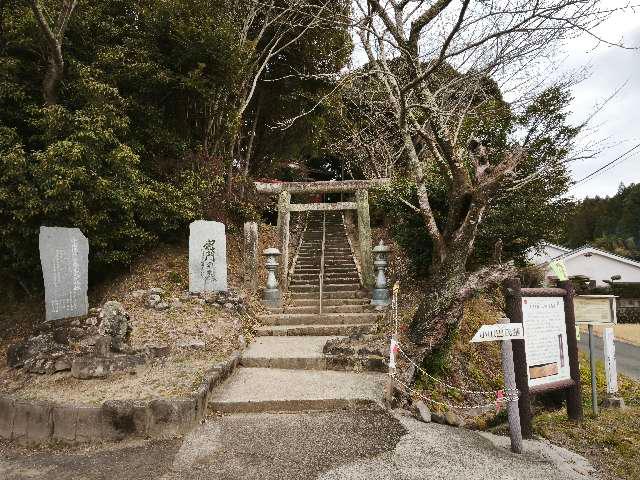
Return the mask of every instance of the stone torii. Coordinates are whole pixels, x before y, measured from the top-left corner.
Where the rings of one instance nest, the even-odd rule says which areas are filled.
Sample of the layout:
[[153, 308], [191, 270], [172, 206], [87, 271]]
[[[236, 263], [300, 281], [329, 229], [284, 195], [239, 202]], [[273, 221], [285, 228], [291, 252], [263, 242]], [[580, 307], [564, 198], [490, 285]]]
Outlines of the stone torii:
[[[277, 226], [282, 256], [281, 261], [281, 269], [284, 289], [287, 289], [287, 279], [289, 264], [289, 245], [290, 233], [289, 228], [291, 212], [318, 211], [356, 210], [359, 244], [363, 282], [365, 287], [369, 288], [373, 286], [373, 278], [372, 244], [368, 196], [368, 189], [388, 184], [391, 179], [385, 179], [303, 182], [281, 182], [275, 183], [255, 182], [256, 192], [264, 194], [278, 194], [278, 213]], [[355, 202], [315, 203], [309, 203], [291, 204], [291, 193], [334, 193], [336, 192], [355, 192]]]

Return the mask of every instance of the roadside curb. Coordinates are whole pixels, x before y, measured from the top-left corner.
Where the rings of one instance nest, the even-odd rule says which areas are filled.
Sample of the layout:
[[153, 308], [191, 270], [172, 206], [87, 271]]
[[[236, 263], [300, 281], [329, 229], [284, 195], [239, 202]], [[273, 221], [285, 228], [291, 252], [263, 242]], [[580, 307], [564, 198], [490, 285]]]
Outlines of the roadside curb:
[[229, 357], [206, 371], [202, 382], [195, 393], [186, 398], [156, 398], [144, 401], [128, 400], [108, 400], [97, 406], [21, 399], [17, 396], [0, 394], [0, 438], [27, 445], [51, 442], [82, 443], [106, 441], [118, 441], [128, 438], [160, 438], [183, 434], [189, 431], [205, 417], [209, 398], [213, 389], [228, 378], [238, 365], [241, 357], [241, 351], [234, 351]]

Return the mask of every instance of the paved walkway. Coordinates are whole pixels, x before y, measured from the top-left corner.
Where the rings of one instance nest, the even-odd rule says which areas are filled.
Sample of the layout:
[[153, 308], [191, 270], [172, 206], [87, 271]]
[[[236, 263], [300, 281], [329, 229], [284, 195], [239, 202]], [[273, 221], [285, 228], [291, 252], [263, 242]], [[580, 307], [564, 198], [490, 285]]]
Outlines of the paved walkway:
[[[474, 432], [435, 424], [424, 424], [408, 418], [397, 419], [384, 412], [341, 411], [285, 414], [237, 414], [214, 418], [182, 439], [116, 444], [72, 450], [26, 452], [6, 444], [0, 444], [0, 477], [4, 480], [113, 480], [300, 480], [347, 480], [489, 479], [584, 480], [591, 478], [576, 471], [588, 472], [588, 468], [580, 458], [561, 449], [551, 448], [539, 442], [527, 442], [527, 454], [519, 456]], [[506, 437], [497, 439], [506, 444]]]

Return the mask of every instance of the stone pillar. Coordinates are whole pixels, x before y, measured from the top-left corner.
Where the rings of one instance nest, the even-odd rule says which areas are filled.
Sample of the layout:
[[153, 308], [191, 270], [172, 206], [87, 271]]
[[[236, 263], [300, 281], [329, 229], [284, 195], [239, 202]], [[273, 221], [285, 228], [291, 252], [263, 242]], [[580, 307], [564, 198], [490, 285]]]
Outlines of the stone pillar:
[[258, 224], [255, 222], [246, 222], [244, 225], [244, 284], [247, 289], [253, 292], [257, 292], [258, 286]]
[[368, 197], [368, 191], [364, 189], [356, 190], [357, 215], [358, 233], [361, 265], [364, 287], [369, 288], [373, 287], [373, 275], [372, 246], [370, 219]]
[[278, 287], [276, 272], [278, 265], [277, 257], [281, 255], [278, 249], [274, 248], [269, 248], [264, 250], [263, 254], [266, 258], [267, 280], [263, 298], [263, 303], [268, 306], [273, 307], [278, 307], [282, 306], [282, 294]]
[[280, 243], [282, 259], [280, 268], [282, 288], [285, 292], [288, 288], [289, 243], [290, 235], [290, 205], [291, 195], [288, 191], [284, 191], [279, 194], [278, 203], [278, 217], [277, 226]]

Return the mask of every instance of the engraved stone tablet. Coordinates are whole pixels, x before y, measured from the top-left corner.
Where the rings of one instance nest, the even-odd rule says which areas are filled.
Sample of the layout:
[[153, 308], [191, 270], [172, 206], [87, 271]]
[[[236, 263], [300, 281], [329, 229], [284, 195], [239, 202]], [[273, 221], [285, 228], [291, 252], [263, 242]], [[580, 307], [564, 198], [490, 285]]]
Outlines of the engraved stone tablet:
[[88, 259], [89, 247], [87, 239], [78, 228], [41, 227], [39, 237], [39, 247], [45, 290], [46, 321], [86, 315], [88, 311], [87, 289], [88, 285]]
[[189, 290], [193, 293], [207, 291], [227, 291], [227, 270], [226, 247], [225, 225], [218, 222], [200, 220], [191, 223], [190, 227], [189, 250]]

